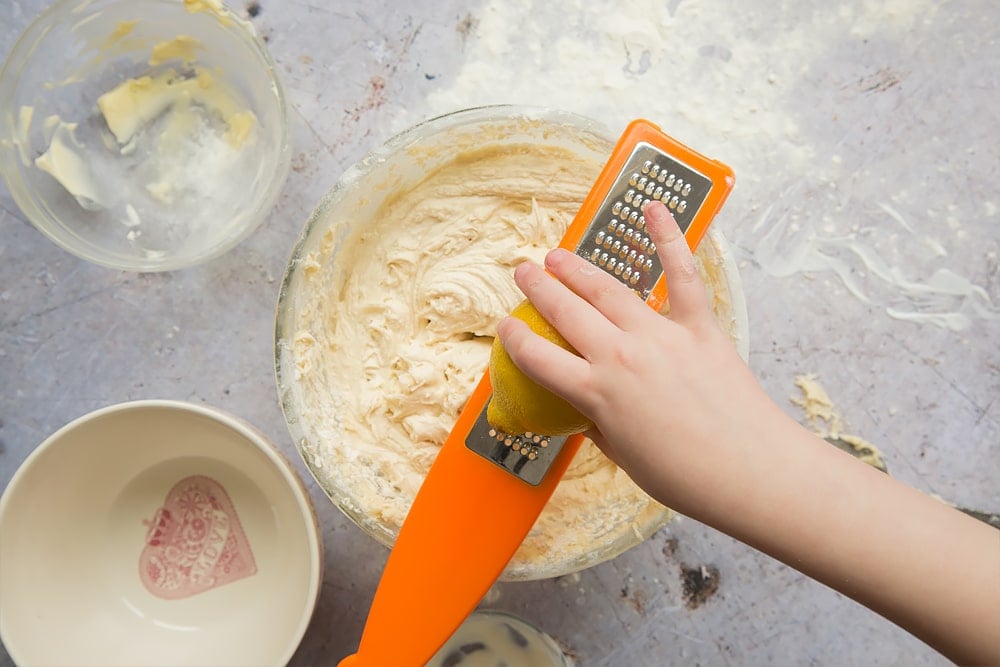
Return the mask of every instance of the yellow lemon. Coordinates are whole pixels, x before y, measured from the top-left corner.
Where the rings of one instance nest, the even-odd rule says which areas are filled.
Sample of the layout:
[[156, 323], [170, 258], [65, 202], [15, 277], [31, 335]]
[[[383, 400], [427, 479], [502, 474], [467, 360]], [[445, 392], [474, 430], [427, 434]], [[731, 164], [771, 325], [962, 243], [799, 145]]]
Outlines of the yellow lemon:
[[[487, 411], [487, 419], [492, 427], [507, 434], [521, 434], [527, 432], [556, 436], [583, 432], [594, 425], [591, 421], [563, 399], [534, 382], [516, 366], [497, 337], [492, 344], [490, 363], [490, 376], [493, 392]], [[578, 353], [552, 325], [548, 323], [529, 301], [525, 300], [512, 310], [511, 315], [525, 322], [537, 334], [573, 353]]]

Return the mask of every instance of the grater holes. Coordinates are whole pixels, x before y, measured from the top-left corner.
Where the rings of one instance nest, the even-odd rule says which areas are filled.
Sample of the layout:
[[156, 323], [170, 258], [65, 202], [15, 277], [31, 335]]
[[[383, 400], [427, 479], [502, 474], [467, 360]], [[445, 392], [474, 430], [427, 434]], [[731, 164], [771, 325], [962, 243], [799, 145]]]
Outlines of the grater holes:
[[641, 211], [651, 201], [661, 201], [682, 224], [686, 219], [688, 214], [703, 197], [700, 191], [704, 188], [703, 177], [682, 163], [647, 146], [645, 154], [636, 153], [624, 167], [615, 185], [608, 193], [608, 198], [598, 211], [598, 219], [593, 222], [587, 235], [578, 249], [578, 254], [611, 275], [645, 299], [649, 295], [660, 272], [656, 246], [649, 237], [647, 222]]
[[539, 456], [540, 450], [548, 447], [551, 442], [550, 436], [528, 432], [521, 435], [515, 435], [499, 432], [495, 429], [491, 427], [488, 432], [488, 436], [504, 446], [530, 460], [534, 460]]

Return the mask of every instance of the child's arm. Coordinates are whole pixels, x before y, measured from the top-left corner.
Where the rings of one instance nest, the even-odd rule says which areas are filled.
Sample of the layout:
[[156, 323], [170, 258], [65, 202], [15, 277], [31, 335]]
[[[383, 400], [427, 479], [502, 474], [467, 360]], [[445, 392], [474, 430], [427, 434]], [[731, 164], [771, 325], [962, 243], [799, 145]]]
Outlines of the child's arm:
[[614, 278], [569, 252], [555, 249], [545, 259], [550, 274], [531, 264], [520, 265], [514, 274], [518, 285], [539, 310], [581, 354], [580, 358], [533, 334], [523, 322], [507, 317], [497, 329], [514, 362], [531, 378], [564, 397], [595, 422], [594, 441], [654, 498], [678, 511], [725, 532], [853, 598], [896, 623], [959, 663], [1000, 664], [1000, 532], [852, 458], [801, 427], [768, 398], [714, 320], [686, 241], [663, 205], [654, 201], [643, 212], [666, 273], [672, 311], [667, 319], [650, 310]]

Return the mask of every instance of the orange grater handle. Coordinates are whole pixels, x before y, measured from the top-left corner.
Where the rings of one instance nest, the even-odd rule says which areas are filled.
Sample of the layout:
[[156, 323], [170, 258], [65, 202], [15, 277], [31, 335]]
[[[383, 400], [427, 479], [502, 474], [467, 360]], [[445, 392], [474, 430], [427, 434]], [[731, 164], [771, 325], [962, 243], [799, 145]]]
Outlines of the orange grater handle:
[[432, 466], [402, 526], [389, 557], [373, 601], [357, 654], [340, 661], [340, 667], [423, 667], [477, 605], [520, 546], [583, 440], [582, 434], [568, 439], [539, 486], [531, 486], [467, 448], [463, 439], [491, 395], [488, 371], [479, 383]]
[[[541, 512], [583, 441], [582, 434], [568, 438], [538, 485], [532, 486], [468, 448], [466, 439], [489, 400], [492, 390], [487, 370], [462, 411], [415, 498], [388, 559], [371, 608], [357, 654], [346, 657], [339, 667], [423, 667], [473, 610], [513, 556]], [[615, 146], [611, 156], [559, 245], [575, 252], [628, 161], [633, 148], [642, 141], [697, 168], [697, 173], [722, 187], [712, 186], [693, 218], [686, 222], [685, 236], [693, 251], [733, 186], [733, 172], [724, 164], [710, 160], [673, 140], [648, 121], [638, 120], [631, 122]], [[666, 300], [666, 279], [660, 276], [645, 301], [657, 311]]]

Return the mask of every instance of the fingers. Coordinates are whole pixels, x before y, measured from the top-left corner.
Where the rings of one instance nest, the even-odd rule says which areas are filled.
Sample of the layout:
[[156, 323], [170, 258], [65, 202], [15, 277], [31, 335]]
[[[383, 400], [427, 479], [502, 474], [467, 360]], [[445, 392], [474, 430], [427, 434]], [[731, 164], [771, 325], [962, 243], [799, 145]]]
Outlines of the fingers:
[[506, 317], [497, 325], [497, 333], [502, 345], [517, 367], [532, 380], [547, 389], [566, 398], [569, 402], [575, 405], [576, 396], [584, 385], [590, 369], [587, 361], [538, 335], [524, 322], [514, 317]]
[[586, 358], [617, 332], [617, 328], [593, 306], [554, 277], [535, 264], [526, 262], [516, 268], [514, 274], [515, 282], [543, 317], [547, 321], [582, 355]]
[[662, 202], [650, 201], [642, 209], [650, 237], [656, 246], [666, 279], [670, 306], [670, 318], [678, 322], [691, 323], [712, 317], [706, 293], [689, 246], [679, 227]]
[[631, 330], [649, 314], [643, 302], [619, 280], [595, 265], [567, 250], [560, 248], [548, 253], [545, 260], [546, 266], [559, 280], [592, 305], [614, 324], [625, 330]]

